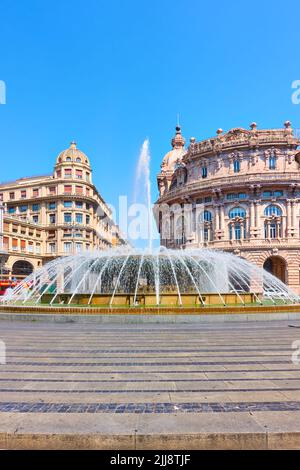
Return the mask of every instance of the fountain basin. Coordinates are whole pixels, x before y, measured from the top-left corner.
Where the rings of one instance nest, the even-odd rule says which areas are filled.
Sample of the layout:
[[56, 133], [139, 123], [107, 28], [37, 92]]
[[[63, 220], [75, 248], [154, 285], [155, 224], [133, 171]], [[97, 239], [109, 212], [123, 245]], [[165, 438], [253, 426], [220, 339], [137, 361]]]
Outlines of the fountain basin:
[[[184, 307], [186, 306], [203, 308], [211, 306], [220, 306], [220, 299], [218, 294], [214, 293], [208, 293], [202, 294], [203, 303], [199, 296], [193, 293], [185, 293], [181, 294], [181, 302], [180, 304], [177, 292], [171, 292], [160, 295], [159, 300], [159, 304], [157, 304], [157, 297], [155, 293], [121, 294], [115, 294], [112, 304], [110, 294], [98, 294], [94, 295], [90, 303], [90, 294], [76, 294], [72, 299], [72, 305], [87, 306], [119, 307], [136, 308], [149, 306], [154, 307], [158, 305], [167, 307], [170, 306]], [[261, 298], [260, 293], [241, 293], [239, 298], [235, 293], [223, 293], [222, 295], [226, 306], [235, 305], [241, 305], [241, 298], [244, 304], [257, 304], [257, 298]], [[68, 305], [72, 294], [59, 294], [56, 299], [56, 305]], [[41, 305], [50, 305], [54, 297], [54, 294], [44, 294], [41, 299]]]
[[140, 250], [129, 247], [104, 251], [86, 252], [54, 260], [27, 278], [11, 292], [3, 297], [3, 304], [24, 307], [46, 305], [50, 307], [63, 309], [76, 306], [93, 309], [97, 307], [105, 309], [129, 309], [192, 308], [202, 312], [208, 308], [238, 306], [287, 305], [300, 304], [300, 298], [278, 279], [264, 270], [235, 255], [207, 249], [179, 250], [168, 250], [162, 247], [156, 249]]

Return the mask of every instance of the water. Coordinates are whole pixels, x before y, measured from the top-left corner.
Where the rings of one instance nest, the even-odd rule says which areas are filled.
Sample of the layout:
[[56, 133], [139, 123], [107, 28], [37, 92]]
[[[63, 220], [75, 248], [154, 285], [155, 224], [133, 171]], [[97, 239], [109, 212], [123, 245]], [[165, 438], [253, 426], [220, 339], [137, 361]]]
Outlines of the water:
[[150, 151], [150, 144], [148, 139], [146, 139], [143, 144], [141, 149], [136, 171], [134, 198], [136, 203], [139, 196], [139, 194], [146, 204], [147, 211], [146, 211], [148, 231], [148, 247], [151, 251], [152, 246], [153, 238], [152, 230], [153, 232], [153, 226], [152, 222], [153, 218], [152, 213], [151, 190], [151, 185], [150, 164], [151, 160]]
[[109, 304], [113, 305], [116, 294], [132, 294], [135, 303], [139, 294], [146, 293], [155, 296], [157, 306], [161, 303], [161, 296], [166, 293], [176, 296], [181, 306], [183, 294], [194, 294], [198, 297], [201, 304], [205, 305], [205, 294], [212, 293], [218, 296], [217, 303], [226, 305], [225, 294], [234, 292], [240, 304], [244, 303], [242, 293], [249, 292], [254, 293], [255, 300], [259, 303], [288, 303], [299, 302], [299, 297], [277, 278], [264, 270], [232, 254], [206, 249], [169, 250], [164, 247], [156, 248], [138, 249], [127, 247], [122, 247], [109, 250], [88, 252], [57, 259], [49, 263], [30, 276], [3, 300], [9, 303], [39, 303], [45, 293], [53, 294], [51, 304], [58, 303], [59, 294], [65, 293], [69, 294], [68, 303], [71, 304], [76, 294], [88, 294], [88, 303], [91, 304], [95, 295], [104, 294], [109, 297]]

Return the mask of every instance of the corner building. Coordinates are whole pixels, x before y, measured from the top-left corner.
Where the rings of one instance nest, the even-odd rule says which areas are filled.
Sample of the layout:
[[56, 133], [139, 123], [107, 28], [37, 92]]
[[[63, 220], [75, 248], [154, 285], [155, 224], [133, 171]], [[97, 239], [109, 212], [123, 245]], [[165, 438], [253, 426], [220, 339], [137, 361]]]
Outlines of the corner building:
[[76, 147], [76, 143], [72, 142], [69, 148], [60, 153], [57, 158], [53, 174], [45, 176], [22, 178], [12, 182], [0, 184], [1, 215], [0, 220], [0, 264], [2, 277], [23, 277], [47, 262], [57, 257], [94, 249], [103, 250], [115, 245], [114, 240], [118, 234], [118, 244], [121, 237], [113, 221], [111, 211], [92, 182], [92, 171], [88, 157]]
[[[187, 149], [180, 127], [176, 127], [176, 136], [171, 140], [172, 148], [163, 159], [160, 172], [157, 177], [159, 196], [157, 203], [158, 216], [157, 221], [161, 244], [169, 248], [206, 247], [231, 252], [273, 273], [296, 292], [300, 294], [300, 153], [298, 149], [300, 141], [294, 132], [289, 121], [285, 121], [283, 128], [260, 130], [254, 122], [249, 129], [235, 128], [225, 133], [219, 128], [215, 137], [201, 141], [191, 138]], [[187, 223], [185, 206], [191, 207], [191, 224]], [[170, 209], [167, 216], [163, 206]]]

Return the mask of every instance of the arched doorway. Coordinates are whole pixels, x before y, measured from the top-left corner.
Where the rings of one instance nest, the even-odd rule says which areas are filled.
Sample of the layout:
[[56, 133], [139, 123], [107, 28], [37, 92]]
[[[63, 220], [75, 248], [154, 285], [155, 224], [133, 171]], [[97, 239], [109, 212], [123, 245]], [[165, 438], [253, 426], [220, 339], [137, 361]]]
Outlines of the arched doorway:
[[267, 258], [263, 266], [264, 269], [278, 278], [283, 282], [286, 283], [286, 263], [283, 258], [282, 258], [278, 256], [273, 256], [268, 258]]
[[20, 276], [25, 277], [29, 275], [33, 272], [33, 268], [32, 264], [27, 261], [20, 260], [15, 262], [12, 268], [12, 276]]

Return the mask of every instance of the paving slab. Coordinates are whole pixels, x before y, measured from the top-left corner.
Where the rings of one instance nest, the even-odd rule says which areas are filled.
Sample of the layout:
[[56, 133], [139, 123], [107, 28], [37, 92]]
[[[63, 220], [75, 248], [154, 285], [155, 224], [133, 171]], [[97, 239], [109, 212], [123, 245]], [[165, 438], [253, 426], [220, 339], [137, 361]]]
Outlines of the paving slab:
[[[252, 321], [217, 321], [216, 317], [200, 323], [134, 324], [129, 323], [67, 322], [40, 321], [0, 320], [0, 339], [7, 344], [7, 363], [0, 366], [0, 448], [51, 449], [231, 449], [300, 448], [300, 366], [292, 363], [292, 342], [300, 338], [300, 330], [289, 326], [292, 320], [258, 322]], [[293, 324], [300, 326], [300, 322], [293, 319]]]

